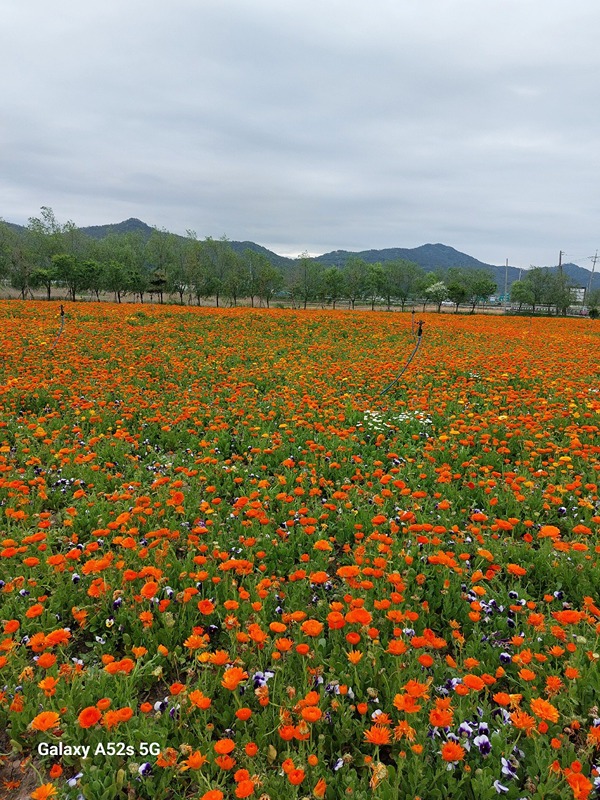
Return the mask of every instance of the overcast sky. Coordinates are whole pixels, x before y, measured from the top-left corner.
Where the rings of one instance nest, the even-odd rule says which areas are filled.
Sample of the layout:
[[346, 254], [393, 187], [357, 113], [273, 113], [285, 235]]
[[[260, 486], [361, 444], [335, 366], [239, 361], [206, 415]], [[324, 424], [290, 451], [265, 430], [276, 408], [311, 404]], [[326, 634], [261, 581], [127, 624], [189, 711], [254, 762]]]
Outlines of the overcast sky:
[[23, 224], [43, 206], [51, 206], [60, 222], [72, 220], [79, 226], [117, 222], [132, 216], [175, 232], [254, 241], [285, 255], [444, 243], [491, 264], [556, 265], [559, 251], [586, 268], [600, 243], [600, 4], [597, 0], [371, 0], [106, 0], [5, 0], [0, 29], [0, 66], [3, 86], [0, 119], [1, 218]]

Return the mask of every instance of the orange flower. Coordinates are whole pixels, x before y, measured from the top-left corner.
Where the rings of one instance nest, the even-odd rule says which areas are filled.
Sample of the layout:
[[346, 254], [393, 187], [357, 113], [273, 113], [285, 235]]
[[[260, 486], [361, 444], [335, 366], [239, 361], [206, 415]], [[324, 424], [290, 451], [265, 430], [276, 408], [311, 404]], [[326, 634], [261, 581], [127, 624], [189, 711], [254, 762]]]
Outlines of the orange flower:
[[441, 749], [441, 754], [443, 759], [448, 762], [456, 763], [464, 759], [465, 755], [465, 751], [463, 747], [454, 742], [446, 742]]
[[56, 663], [57, 659], [55, 655], [51, 653], [42, 653], [39, 657], [37, 661], [38, 666], [44, 669], [48, 669], [52, 667]]
[[193, 706], [200, 709], [205, 710], [209, 708], [212, 702], [211, 698], [205, 696], [201, 690], [195, 690], [189, 693], [188, 697]]
[[302, 709], [301, 714], [302, 718], [307, 722], [312, 723], [317, 722], [323, 716], [321, 709], [315, 706], [309, 706]]
[[231, 667], [224, 672], [222, 682], [221, 680], [221, 685], [228, 690], [233, 691], [238, 687], [239, 683], [247, 679], [248, 677], [248, 673], [239, 667]]
[[338, 611], [332, 611], [328, 614], [327, 619], [328, 627], [333, 630], [340, 629], [344, 627], [346, 623], [344, 616]]
[[294, 769], [287, 773], [288, 781], [293, 785], [298, 785], [303, 782], [305, 777], [305, 773], [303, 769]]
[[78, 716], [78, 723], [81, 728], [90, 728], [99, 722], [102, 716], [100, 710], [94, 706], [90, 706], [83, 709]]
[[56, 687], [58, 683], [58, 679], [53, 677], [47, 677], [38, 682], [38, 687], [42, 689], [46, 697], [52, 697], [56, 692]]
[[573, 793], [574, 800], [587, 800], [593, 788], [593, 784], [580, 772], [569, 772], [565, 771], [565, 776]]
[[224, 796], [223, 792], [218, 789], [210, 789], [201, 796], [198, 800], [223, 800]]
[[178, 756], [177, 750], [171, 747], [167, 747], [159, 753], [156, 763], [158, 767], [164, 768], [168, 768], [173, 766], [176, 764]]
[[301, 629], [303, 633], [307, 636], [312, 637], [316, 637], [320, 635], [324, 628], [323, 624], [317, 620], [311, 619], [306, 619], [301, 625]]
[[522, 680], [527, 681], [533, 681], [536, 677], [536, 673], [531, 670], [527, 668], [522, 668], [518, 673]]
[[467, 674], [463, 676], [463, 684], [475, 691], [479, 691], [483, 689], [485, 685], [484, 681], [478, 676], [471, 674]]
[[537, 698], [531, 701], [530, 706], [533, 713], [540, 719], [550, 721], [554, 723], [558, 721], [559, 717], [559, 713], [555, 706], [545, 700], [540, 698]]
[[389, 744], [391, 739], [390, 730], [388, 727], [382, 725], [374, 724], [364, 732], [364, 740], [375, 745], [380, 746]]
[[404, 687], [404, 689], [410, 697], [428, 699], [427, 690], [428, 692], [429, 685], [414, 680], [410, 680]]
[[429, 718], [430, 723], [435, 727], [450, 727], [453, 722], [453, 715], [452, 711], [436, 708], [430, 711]]
[[31, 721], [30, 726], [33, 730], [44, 731], [58, 727], [60, 720], [60, 716], [57, 712], [45, 711], [40, 713]]
[[255, 786], [253, 781], [249, 778], [240, 781], [237, 785], [235, 791], [235, 798], [245, 798], [251, 796], [255, 790]]
[[32, 792], [30, 796], [34, 800], [49, 800], [57, 795], [57, 789], [53, 784], [49, 783], [45, 783], [40, 786]]
[[228, 738], [224, 738], [219, 740], [214, 744], [214, 748], [215, 752], [219, 755], [226, 755], [232, 752], [235, 748], [235, 743], [232, 739]]
[[214, 611], [215, 607], [214, 603], [211, 600], [206, 599], [199, 601], [197, 605], [198, 609], [202, 615], [208, 616]]
[[206, 756], [205, 756], [199, 751], [193, 751], [188, 757], [188, 758], [181, 763], [180, 769], [183, 771], [190, 769], [195, 770], [200, 769], [207, 760]]
[[406, 713], [416, 713], [421, 710], [421, 705], [419, 705], [414, 697], [408, 694], [396, 694], [393, 700], [393, 704], [397, 709]]
[[527, 735], [529, 736], [535, 727], [536, 724], [535, 719], [526, 713], [520, 710], [516, 710], [510, 714], [511, 721], [515, 727], [521, 730], [525, 730]]

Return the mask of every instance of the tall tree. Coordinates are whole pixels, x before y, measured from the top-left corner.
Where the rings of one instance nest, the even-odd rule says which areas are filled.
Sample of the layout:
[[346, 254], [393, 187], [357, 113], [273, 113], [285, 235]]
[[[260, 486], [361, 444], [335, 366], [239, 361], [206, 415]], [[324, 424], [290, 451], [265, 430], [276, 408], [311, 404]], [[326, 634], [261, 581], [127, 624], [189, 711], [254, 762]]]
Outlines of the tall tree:
[[437, 281], [425, 289], [425, 293], [437, 306], [437, 312], [440, 312], [442, 303], [448, 296], [448, 288], [443, 281]]
[[294, 271], [291, 288], [293, 297], [298, 299], [306, 310], [308, 302], [313, 301], [318, 298], [321, 288], [322, 274], [323, 270], [321, 264], [310, 257], [306, 251], [298, 258]]
[[227, 236], [223, 235], [219, 240], [215, 240], [211, 237], [206, 237], [202, 244], [202, 260], [206, 269], [206, 285], [211, 287], [211, 292], [215, 297], [216, 306], [219, 307], [220, 297], [224, 290], [228, 269], [232, 262], [231, 253], [233, 252]]
[[367, 290], [371, 303], [371, 310], [374, 310], [375, 304], [386, 292], [386, 274], [381, 263], [369, 264], [367, 268], [366, 281]]
[[345, 290], [345, 295], [348, 299], [350, 307], [354, 310], [356, 301], [365, 297], [367, 290], [367, 263], [361, 258], [357, 256], [351, 256], [346, 262], [343, 272], [344, 276]]
[[335, 309], [337, 301], [343, 296], [345, 285], [344, 276], [341, 270], [337, 267], [330, 267], [323, 273], [323, 287], [324, 299], [332, 304], [332, 308]]
[[395, 259], [384, 263], [384, 269], [386, 273], [386, 297], [389, 310], [392, 298], [400, 300], [402, 312], [404, 311], [405, 305], [408, 300], [416, 295], [418, 287], [419, 278], [423, 275], [423, 271], [421, 267], [415, 263], [402, 259]]

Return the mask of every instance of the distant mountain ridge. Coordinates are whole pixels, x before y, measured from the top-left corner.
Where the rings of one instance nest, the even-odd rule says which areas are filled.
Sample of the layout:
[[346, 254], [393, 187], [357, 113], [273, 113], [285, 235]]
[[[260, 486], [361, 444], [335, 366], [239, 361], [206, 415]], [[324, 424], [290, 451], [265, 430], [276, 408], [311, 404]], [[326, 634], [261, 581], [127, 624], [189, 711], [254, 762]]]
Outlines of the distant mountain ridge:
[[[485, 269], [493, 275], [498, 287], [498, 293], [502, 294], [507, 274], [509, 286], [527, 272], [524, 269], [512, 266], [508, 267], [484, 263], [473, 257], [441, 243], [429, 243], [413, 248], [389, 248], [358, 251], [336, 250], [314, 257], [313, 260], [327, 267], [343, 267], [350, 257], [362, 258], [366, 263], [376, 263], [399, 259], [403, 259], [418, 264], [426, 271], [443, 270], [455, 267]], [[101, 239], [110, 234], [121, 234], [137, 232], [145, 239], [149, 238], [155, 228], [137, 218], [133, 217], [118, 223], [80, 227], [81, 232], [95, 239]], [[291, 269], [298, 259], [280, 255], [256, 243], [247, 241], [229, 241], [230, 246], [238, 253], [242, 253], [246, 248], [265, 254], [273, 264], [285, 270]], [[563, 271], [576, 286], [587, 287], [590, 280], [590, 270], [573, 263], [562, 264]], [[592, 288], [600, 288], [600, 270], [593, 275]], [[25, 227], [12, 223], [7, 223], [13, 230], [24, 231]], [[549, 268], [554, 271], [558, 268], [554, 266]]]

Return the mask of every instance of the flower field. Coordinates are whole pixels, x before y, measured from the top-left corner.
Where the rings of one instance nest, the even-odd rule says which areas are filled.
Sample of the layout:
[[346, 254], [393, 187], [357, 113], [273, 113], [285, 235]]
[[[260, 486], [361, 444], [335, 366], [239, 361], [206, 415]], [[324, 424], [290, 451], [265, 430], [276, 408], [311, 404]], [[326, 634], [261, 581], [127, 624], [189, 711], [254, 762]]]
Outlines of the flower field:
[[55, 303], [0, 303], [0, 795], [10, 798], [231, 800], [235, 798], [423, 798], [559, 800], [600, 796], [600, 442], [600, 327], [592, 321], [425, 315], [421, 349], [392, 391], [382, 395], [414, 348], [410, 314], [71, 304], [61, 333]]

